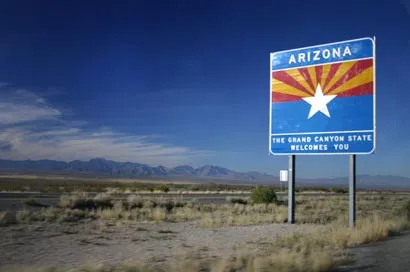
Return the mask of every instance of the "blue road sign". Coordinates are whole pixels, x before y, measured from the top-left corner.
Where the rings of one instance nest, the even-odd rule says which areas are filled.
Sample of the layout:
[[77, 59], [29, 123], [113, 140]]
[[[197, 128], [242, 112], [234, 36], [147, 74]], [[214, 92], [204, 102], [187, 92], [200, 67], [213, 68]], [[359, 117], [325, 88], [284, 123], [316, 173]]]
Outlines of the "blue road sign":
[[300, 155], [325, 154], [370, 154], [375, 152], [376, 123], [375, 112], [376, 93], [375, 82], [375, 39], [369, 38], [358, 39], [271, 53], [270, 58], [271, 73], [269, 146], [271, 154], [278, 155], [296, 154]]

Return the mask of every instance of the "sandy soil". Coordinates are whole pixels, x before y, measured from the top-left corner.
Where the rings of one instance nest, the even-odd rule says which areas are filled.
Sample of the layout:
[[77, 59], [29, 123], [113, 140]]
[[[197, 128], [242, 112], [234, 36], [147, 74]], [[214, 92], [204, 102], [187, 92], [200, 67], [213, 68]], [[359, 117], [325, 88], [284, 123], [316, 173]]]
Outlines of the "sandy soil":
[[68, 225], [40, 225], [5, 227], [1, 228], [0, 243], [0, 268], [6, 268], [19, 264], [24, 266], [39, 267], [48, 267], [53, 266], [63, 269], [68, 269], [89, 264], [97, 264], [115, 265], [130, 260], [138, 261], [151, 259], [157, 262], [173, 259], [198, 251], [204, 258], [212, 258], [230, 254], [234, 252], [234, 248], [243, 248], [246, 243], [248, 248], [253, 244], [254, 249], [260, 249], [262, 241], [266, 242], [286, 233], [307, 232], [325, 226], [276, 224], [240, 227], [230, 227], [215, 229], [205, 229], [198, 227], [196, 222], [145, 224], [141, 224], [122, 226], [110, 226], [102, 225], [96, 222]]

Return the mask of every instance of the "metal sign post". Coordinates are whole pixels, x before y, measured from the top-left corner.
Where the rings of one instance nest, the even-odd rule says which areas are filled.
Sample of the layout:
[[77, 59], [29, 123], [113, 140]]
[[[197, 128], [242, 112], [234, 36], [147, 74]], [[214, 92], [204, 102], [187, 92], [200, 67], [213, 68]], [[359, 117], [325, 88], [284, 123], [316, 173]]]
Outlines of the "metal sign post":
[[280, 176], [278, 177], [280, 177], [279, 181], [280, 185], [280, 189], [282, 193], [283, 192], [282, 183], [283, 182], [282, 179], [282, 169], [280, 172]]
[[295, 155], [289, 155], [289, 176], [290, 178], [288, 184], [288, 223], [293, 224], [295, 223], [295, 208], [296, 204], [295, 197]]
[[354, 155], [350, 155], [349, 160], [349, 227], [354, 228], [356, 223], [356, 155], [352, 154]]
[[362, 38], [270, 53], [270, 87], [269, 150], [271, 155], [289, 155], [289, 161], [289, 203], [288, 207], [289, 215], [289, 223], [295, 223], [295, 155], [350, 155], [350, 165], [349, 186], [350, 190], [349, 207], [350, 226], [354, 226], [356, 218], [356, 154], [373, 154], [376, 147], [376, 119], [375, 38]]

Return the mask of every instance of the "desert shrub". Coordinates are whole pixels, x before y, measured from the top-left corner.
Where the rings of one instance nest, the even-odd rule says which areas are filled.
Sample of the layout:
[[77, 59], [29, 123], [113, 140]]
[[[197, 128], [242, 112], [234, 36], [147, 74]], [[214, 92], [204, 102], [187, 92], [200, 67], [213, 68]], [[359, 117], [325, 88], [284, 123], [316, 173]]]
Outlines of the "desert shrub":
[[[330, 188], [322, 187], [312, 187], [311, 189], [312, 191], [327, 192], [331, 192], [331, 189]], [[309, 190], [308, 188], [305, 190]]]
[[404, 206], [400, 208], [398, 212], [398, 215], [404, 216], [406, 218], [410, 221], [410, 200], [409, 200], [403, 205]]
[[130, 195], [129, 197], [128, 195], [127, 201], [124, 203], [125, 205], [128, 209], [141, 208], [144, 206], [144, 200], [142, 198], [135, 195]]
[[0, 212], [0, 227], [3, 226], [7, 226], [13, 224], [17, 222], [16, 220], [16, 216], [10, 212], [6, 211], [2, 211], [4, 212]]
[[275, 190], [272, 188], [262, 187], [258, 187], [253, 191], [251, 195], [251, 199], [253, 203], [276, 203], [277, 201], [277, 196]]
[[233, 204], [240, 204], [247, 205], [248, 203], [249, 202], [245, 199], [239, 198], [229, 198], [228, 201]]
[[23, 203], [28, 206], [37, 207], [46, 207], [48, 206], [41, 203], [39, 203], [39, 202], [32, 198], [28, 198], [24, 200]]
[[344, 188], [332, 188], [331, 191], [335, 193], [339, 193], [343, 194], [348, 193], [348, 190]]
[[66, 208], [84, 210], [102, 208], [112, 208], [113, 206], [112, 198], [108, 195], [104, 194], [97, 194], [94, 198], [90, 198], [85, 194], [74, 194], [70, 195], [61, 195], [60, 200], [59, 207]]
[[164, 184], [161, 184], [157, 186], [156, 190], [166, 193], [170, 191], [168, 190], [170, 190], [168, 186]]
[[87, 216], [91, 218], [91, 214], [84, 212], [86, 211], [66, 209], [63, 210], [58, 208], [51, 207], [49, 208], [43, 208], [37, 211], [27, 210], [21, 210], [16, 213], [16, 218], [19, 223], [43, 222], [76, 222], [83, 219], [87, 218]]

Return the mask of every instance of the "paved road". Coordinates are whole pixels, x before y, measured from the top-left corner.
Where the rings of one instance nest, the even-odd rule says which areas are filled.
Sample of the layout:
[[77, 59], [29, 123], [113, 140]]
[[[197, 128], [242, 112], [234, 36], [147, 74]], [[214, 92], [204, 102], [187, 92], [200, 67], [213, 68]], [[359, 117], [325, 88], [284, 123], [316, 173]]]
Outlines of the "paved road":
[[394, 237], [386, 241], [373, 244], [352, 249], [351, 251], [354, 255], [357, 262], [350, 266], [338, 269], [334, 272], [387, 272], [405, 272], [410, 271], [410, 232], [408, 232], [403, 235]]
[[[140, 195], [146, 197], [158, 197], [177, 198], [181, 197], [186, 198], [216, 198], [237, 197], [246, 197], [251, 194], [192, 194], [187, 194], [165, 193], [136, 193], [136, 195]], [[32, 197], [35, 198], [59, 198], [61, 194], [59, 193], [6, 193], [0, 192], [0, 199], [10, 198], [15, 199], [15, 198], [24, 199]], [[126, 198], [131, 194], [111, 194], [115, 198]], [[98, 193], [89, 193], [89, 196], [92, 197]]]
[[[183, 194], [173, 193], [134, 193], [138, 195], [150, 197], [167, 197], [174, 198], [183, 196], [185, 198], [215, 198], [238, 197], [246, 197], [250, 195], [250, 193], [241, 193], [237, 194], [231, 193], [226, 194], [220, 193], [210, 193], [206, 194], [196, 193]], [[20, 193], [16, 193], [0, 192], [0, 199], [9, 198], [19, 198], [23, 199], [31, 197], [40, 198], [59, 198], [61, 194], [59, 193], [32, 193], [26, 192]], [[296, 196], [301, 196], [324, 197], [333, 197], [348, 196], [348, 194], [321, 193], [320, 193], [303, 193], [296, 193]], [[130, 194], [113, 194], [111, 195], [117, 198], [125, 198]], [[393, 194], [396, 196], [410, 196], [410, 193], [399, 192]], [[364, 193], [358, 192], [357, 195], [378, 195], [373, 193]], [[287, 196], [287, 193], [278, 192], [277, 195], [280, 196]], [[88, 193], [91, 197], [96, 195], [96, 193]], [[385, 194], [390, 194], [389, 192]]]
[[[48, 194], [40, 193], [0, 193], [0, 211], [3, 210], [15, 211], [23, 209], [25, 206], [23, 202], [25, 199], [32, 198], [38, 202], [44, 205], [54, 205], [58, 203], [60, 198], [61, 194], [57, 193], [46, 193]], [[174, 198], [178, 198], [182, 196], [186, 200], [196, 199], [197, 203], [205, 204], [209, 203], [220, 204], [227, 203], [226, 198], [229, 197], [248, 197], [249, 194], [189, 194], [182, 195], [178, 194], [138, 194], [144, 197], [157, 197]], [[125, 199], [130, 195], [126, 194], [112, 194], [113, 198], [118, 199]], [[95, 193], [90, 193], [89, 196], [92, 197], [96, 195]]]
[[[23, 203], [24, 199], [32, 198], [44, 205], [54, 205], [58, 203], [61, 194], [57, 193], [8, 193], [0, 192], [0, 210], [18, 210], [26, 207]], [[137, 194], [146, 197], [154, 197], [177, 198], [182, 197], [186, 200], [195, 199], [199, 203], [205, 204], [208, 203], [220, 204], [227, 203], [227, 197], [235, 197], [242, 198], [249, 197], [250, 194], [189, 194], [161, 193], [151, 193], [147, 194]], [[348, 197], [348, 194], [334, 194], [312, 193], [297, 193], [296, 196], [325, 197]], [[126, 199], [130, 194], [113, 194], [112, 196], [117, 199]], [[278, 193], [279, 199], [286, 200], [287, 198], [287, 193]], [[396, 193], [395, 196], [404, 195], [410, 196], [410, 194], [402, 193]], [[89, 196], [92, 197], [96, 195], [96, 193], [90, 193]], [[358, 195], [368, 195], [363, 192]]]

